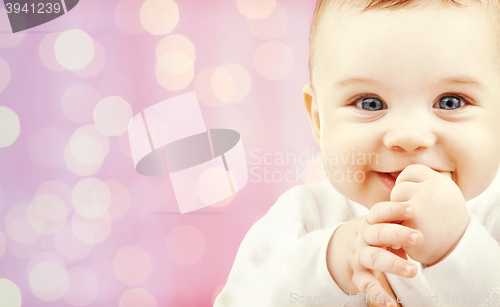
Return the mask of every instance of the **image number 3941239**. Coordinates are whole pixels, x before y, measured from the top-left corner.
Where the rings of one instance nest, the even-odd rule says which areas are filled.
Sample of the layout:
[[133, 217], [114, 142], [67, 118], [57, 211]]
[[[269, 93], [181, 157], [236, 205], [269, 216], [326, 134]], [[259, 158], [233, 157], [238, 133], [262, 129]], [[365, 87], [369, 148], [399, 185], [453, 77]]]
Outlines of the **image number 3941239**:
[[4, 0], [5, 9], [8, 15], [9, 20], [13, 33], [23, 31], [37, 26], [58, 18], [71, 10], [78, 4], [79, 0]]

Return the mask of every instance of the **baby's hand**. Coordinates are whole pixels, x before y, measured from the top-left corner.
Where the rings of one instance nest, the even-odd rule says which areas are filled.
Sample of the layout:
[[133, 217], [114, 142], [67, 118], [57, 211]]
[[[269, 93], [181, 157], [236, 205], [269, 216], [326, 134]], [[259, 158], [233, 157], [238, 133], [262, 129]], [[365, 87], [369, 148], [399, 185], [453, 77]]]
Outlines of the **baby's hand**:
[[[416, 246], [421, 243], [423, 239], [420, 231], [390, 222], [397, 221], [405, 221], [411, 218], [413, 210], [409, 204], [393, 202], [382, 202], [373, 206], [368, 215], [349, 221], [338, 228], [334, 233], [329, 243], [327, 254], [327, 266], [333, 279], [345, 293], [352, 294], [362, 293], [373, 298], [377, 297], [387, 303], [389, 295], [383, 288], [377, 278], [382, 271], [410, 278], [416, 276], [417, 270], [415, 265], [387, 250], [387, 247]], [[383, 302], [374, 305], [384, 306]], [[386, 305], [395, 306], [395, 302]]]
[[441, 174], [423, 165], [410, 165], [401, 172], [391, 193], [391, 202], [405, 202], [413, 206], [414, 212], [413, 217], [404, 221], [401, 225], [420, 230], [423, 235], [424, 241], [420, 246], [405, 247], [408, 256], [426, 265], [432, 265], [446, 257], [458, 243], [464, 233], [469, 221], [469, 216], [462, 193], [458, 187], [450, 178], [449, 173]]

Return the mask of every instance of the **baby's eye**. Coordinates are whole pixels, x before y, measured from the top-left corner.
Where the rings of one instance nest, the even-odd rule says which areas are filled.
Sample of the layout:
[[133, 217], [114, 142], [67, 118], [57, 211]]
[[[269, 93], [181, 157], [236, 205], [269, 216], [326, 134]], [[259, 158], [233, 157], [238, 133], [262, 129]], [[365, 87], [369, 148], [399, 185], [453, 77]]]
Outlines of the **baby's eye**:
[[453, 110], [457, 109], [461, 107], [466, 104], [462, 101], [462, 100], [456, 97], [452, 96], [445, 96], [440, 99], [434, 106], [435, 108], [439, 108], [445, 110]]
[[367, 98], [362, 98], [356, 103], [357, 107], [364, 109], [362, 110], [371, 111], [378, 111], [384, 109], [386, 109], [385, 103], [380, 100], [380, 99], [373, 97], [365, 97]]

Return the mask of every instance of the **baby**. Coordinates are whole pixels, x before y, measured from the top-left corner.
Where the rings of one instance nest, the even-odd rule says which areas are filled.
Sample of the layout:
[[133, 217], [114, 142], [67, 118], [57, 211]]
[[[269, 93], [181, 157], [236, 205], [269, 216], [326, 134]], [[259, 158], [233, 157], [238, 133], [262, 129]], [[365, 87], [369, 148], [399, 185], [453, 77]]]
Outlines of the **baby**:
[[[215, 306], [367, 306], [498, 306], [500, 302], [500, 179], [498, 174], [500, 158], [500, 0], [465, 1], [441, 0], [429, 1], [394, 0], [364, 1], [318, 0], [311, 32], [310, 83], [303, 88], [303, 99], [315, 140], [321, 147], [326, 180], [319, 183], [298, 186], [284, 193], [266, 215], [249, 230], [240, 247], [226, 285], [215, 301]], [[340, 163], [331, 156], [354, 153], [360, 158]], [[348, 173], [355, 180], [346, 180]]]

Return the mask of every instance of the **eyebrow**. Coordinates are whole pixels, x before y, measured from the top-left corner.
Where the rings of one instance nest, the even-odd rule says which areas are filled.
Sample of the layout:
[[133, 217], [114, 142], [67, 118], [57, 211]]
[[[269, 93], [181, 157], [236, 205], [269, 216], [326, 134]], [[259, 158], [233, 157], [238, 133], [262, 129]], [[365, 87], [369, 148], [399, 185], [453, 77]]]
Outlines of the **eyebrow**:
[[[465, 76], [460, 76], [458, 77], [451, 77], [443, 79], [433, 84], [434, 86], [439, 85], [443, 86], [444, 85], [463, 85], [473, 87], [484, 91], [487, 89], [485, 85], [474, 78]], [[381, 82], [373, 79], [361, 77], [356, 77], [352, 78], [348, 78], [334, 83], [333, 82], [332, 87], [338, 89], [345, 86], [353, 84], [362, 83], [381, 84]]]

